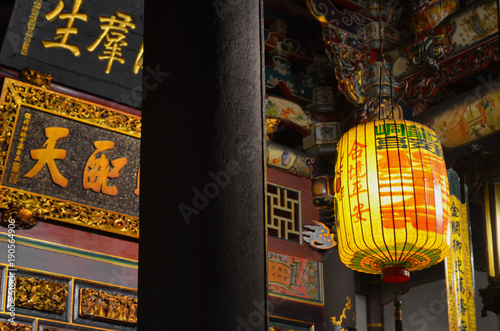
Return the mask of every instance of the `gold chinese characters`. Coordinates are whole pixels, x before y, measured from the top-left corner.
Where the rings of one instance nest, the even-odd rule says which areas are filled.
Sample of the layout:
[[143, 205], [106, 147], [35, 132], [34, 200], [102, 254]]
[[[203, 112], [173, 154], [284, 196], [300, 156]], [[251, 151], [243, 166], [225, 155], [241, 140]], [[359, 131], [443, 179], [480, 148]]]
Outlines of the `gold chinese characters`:
[[[95, 141], [94, 145], [96, 149], [90, 156], [85, 165], [83, 179], [83, 189], [91, 189], [95, 192], [100, 192], [107, 195], [115, 196], [119, 193], [117, 187], [108, 185], [108, 178], [119, 178], [119, 172], [128, 162], [126, 157], [116, 159], [109, 161], [103, 152], [113, 149], [116, 144], [112, 141]], [[45, 134], [47, 139], [40, 149], [35, 149], [30, 151], [31, 158], [38, 161], [24, 177], [32, 178], [38, 174], [46, 164], [53, 182], [63, 188], [67, 188], [68, 180], [60, 172], [56, 164], [55, 160], [64, 160], [67, 155], [67, 151], [63, 149], [56, 149], [57, 140], [68, 137], [69, 129], [60, 127], [45, 127]], [[19, 171], [17, 163], [14, 163], [13, 166], [16, 176]], [[134, 190], [134, 194], [139, 195], [138, 188]], [[27, 137], [21, 137], [22, 140]], [[21, 161], [16, 159], [15, 162]], [[137, 185], [139, 185], [139, 179]]]
[[[109, 75], [114, 61], [124, 65], [125, 61], [123, 55], [122, 48], [128, 46], [126, 38], [130, 28], [132, 30], [136, 28], [136, 24], [132, 22], [132, 17], [125, 13], [116, 10], [116, 15], [104, 16], [99, 16], [101, 34], [96, 38], [94, 42], [86, 47], [87, 51], [94, 52], [101, 44], [103, 48], [102, 53], [97, 55], [97, 59], [107, 61], [105, 73]], [[72, 43], [72, 37], [79, 33], [79, 26], [88, 22], [89, 18], [88, 14], [80, 12], [83, 0], [74, 0], [71, 11], [64, 11], [65, 5], [63, 0], [59, 0], [58, 4], [50, 12], [45, 15], [46, 20], [51, 22], [57, 19], [67, 22], [65, 27], [56, 28], [54, 40], [42, 40], [42, 43], [45, 48], [61, 48], [69, 51], [76, 57], [81, 56], [81, 48], [77, 45]], [[142, 65], [143, 44], [139, 51], [133, 66], [133, 72], [137, 75]]]

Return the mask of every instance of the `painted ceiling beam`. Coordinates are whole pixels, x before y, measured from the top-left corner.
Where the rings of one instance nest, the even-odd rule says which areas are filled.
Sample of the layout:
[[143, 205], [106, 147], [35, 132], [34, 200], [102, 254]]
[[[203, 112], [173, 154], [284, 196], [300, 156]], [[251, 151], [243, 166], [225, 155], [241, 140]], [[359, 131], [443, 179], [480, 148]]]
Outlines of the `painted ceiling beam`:
[[408, 82], [408, 90], [406, 94], [407, 103], [414, 107], [414, 116], [420, 113], [433, 101], [440, 99], [443, 88], [466, 77], [482, 71], [495, 62], [499, 61], [497, 26], [496, 0], [491, 0], [467, 7], [461, 13], [454, 15], [435, 28], [426, 32], [426, 37], [422, 44], [421, 54], [415, 56], [427, 57], [435, 62], [435, 67], [424, 65], [415, 65], [414, 63], [419, 61], [412, 56], [411, 51], [405, 55], [405, 50], [401, 50], [400, 57], [394, 62], [394, 73], [400, 81], [404, 80]]
[[330, 25], [342, 30], [350, 34], [353, 34], [364, 39], [365, 27], [366, 24], [372, 21], [366, 17], [361, 15], [354, 11], [346, 9], [342, 10], [337, 9], [334, 2], [330, 0], [306, 0], [307, 5], [312, 15], [321, 23]]
[[[437, 3], [432, 1], [414, 1], [414, 5], [420, 12], [422, 22], [414, 36], [409, 38], [411, 43], [392, 50], [385, 48], [387, 54], [393, 58], [393, 77], [399, 82], [408, 82], [404, 98], [405, 103], [413, 108], [413, 117], [441, 99], [443, 88], [472, 74], [482, 71], [491, 64], [499, 60], [498, 51], [496, 0], [490, 0], [473, 4], [457, 12], [459, 4], [452, 2]], [[360, 14], [371, 12], [366, 9], [357, 13], [349, 10], [338, 10], [333, 0], [307, 0], [308, 7], [312, 14], [324, 27], [325, 49], [336, 66], [336, 75], [340, 89], [346, 96], [349, 101], [359, 108], [366, 102], [366, 90], [364, 86], [368, 75], [365, 71], [371, 61], [375, 60], [369, 27], [374, 21]], [[384, 38], [388, 39], [390, 29], [384, 27]]]

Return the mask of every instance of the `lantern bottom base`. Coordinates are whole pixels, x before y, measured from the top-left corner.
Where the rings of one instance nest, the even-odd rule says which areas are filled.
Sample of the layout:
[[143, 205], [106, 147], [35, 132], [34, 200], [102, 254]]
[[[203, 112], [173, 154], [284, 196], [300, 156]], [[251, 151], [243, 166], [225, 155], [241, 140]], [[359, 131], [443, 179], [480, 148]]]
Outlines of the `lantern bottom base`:
[[389, 283], [402, 283], [408, 281], [410, 278], [410, 273], [408, 269], [404, 267], [400, 266], [391, 266], [393, 267], [388, 267], [383, 269], [382, 272], [382, 280]]

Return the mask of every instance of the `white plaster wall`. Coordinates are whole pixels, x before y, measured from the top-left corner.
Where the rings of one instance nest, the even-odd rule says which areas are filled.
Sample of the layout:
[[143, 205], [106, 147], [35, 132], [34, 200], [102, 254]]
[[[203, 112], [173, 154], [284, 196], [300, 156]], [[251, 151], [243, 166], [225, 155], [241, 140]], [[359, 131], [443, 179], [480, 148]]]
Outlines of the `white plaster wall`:
[[367, 330], [366, 308], [366, 297], [361, 295], [356, 295], [355, 298], [356, 299], [355, 304], [356, 323], [357, 329], [358, 331]]

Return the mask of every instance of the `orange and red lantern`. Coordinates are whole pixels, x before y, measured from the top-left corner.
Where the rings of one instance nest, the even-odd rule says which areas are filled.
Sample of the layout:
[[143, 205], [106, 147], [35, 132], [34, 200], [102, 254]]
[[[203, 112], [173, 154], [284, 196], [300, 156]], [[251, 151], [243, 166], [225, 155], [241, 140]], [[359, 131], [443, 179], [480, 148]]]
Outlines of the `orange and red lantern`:
[[340, 256], [343, 263], [352, 269], [367, 273], [381, 273], [384, 280], [390, 282], [401, 282], [409, 279], [409, 271], [424, 269], [444, 259], [449, 251], [449, 194], [447, 174], [440, 142], [435, 133], [424, 125], [411, 121], [388, 119], [381, 119], [358, 125], [344, 134], [338, 144], [338, 157], [335, 172], [335, 196], [337, 229]]

